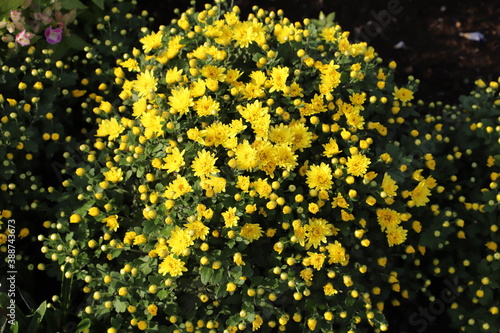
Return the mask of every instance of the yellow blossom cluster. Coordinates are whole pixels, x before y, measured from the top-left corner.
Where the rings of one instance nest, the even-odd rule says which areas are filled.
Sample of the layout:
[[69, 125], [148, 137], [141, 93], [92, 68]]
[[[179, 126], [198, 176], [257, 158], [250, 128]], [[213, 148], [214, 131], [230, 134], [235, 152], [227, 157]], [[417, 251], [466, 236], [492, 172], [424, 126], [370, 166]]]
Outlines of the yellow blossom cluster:
[[[188, 10], [170, 25], [155, 32], [144, 30], [140, 41], [143, 46], [117, 61], [114, 72], [122, 89], [116, 101], [100, 101], [95, 147], [89, 153], [94, 179], [84, 169], [76, 172], [76, 180], [88, 179], [92, 196], [84, 210], [64, 217], [73, 227], [104, 234], [88, 247], [105, 258], [111, 277], [119, 280], [123, 289], [102, 288], [91, 297], [98, 303], [104, 299], [124, 303], [123, 328], [156, 329], [170, 328], [173, 332], [275, 330], [328, 331], [337, 327], [388, 329], [383, 309], [388, 299], [394, 305], [413, 296], [398, 267], [399, 259], [419, 263], [429, 249], [439, 247], [424, 236], [436, 231], [433, 220], [447, 211], [435, 198], [446, 190], [438, 176], [447, 165], [433, 144], [447, 144], [441, 129], [430, 117], [417, 130], [418, 117], [412, 97], [417, 84], [412, 78], [406, 86], [395, 85], [393, 74], [395, 63], [382, 67], [373, 48], [364, 43], [352, 43], [339, 26], [322, 27], [308, 20], [292, 23], [280, 12], [266, 12], [258, 8], [244, 20], [236, 7], [225, 10], [208, 4], [203, 11]], [[149, 283], [149, 293], [129, 286], [140, 283]], [[485, 244], [490, 251], [497, 251], [495, 240]], [[100, 286], [88, 282], [86, 293]], [[499, 174], [492, 172], [491, 179], [496, 182]], [[161, 315], [169, 321], [155, 320]], [[494, 165], [494, 156], [487, 163]]]

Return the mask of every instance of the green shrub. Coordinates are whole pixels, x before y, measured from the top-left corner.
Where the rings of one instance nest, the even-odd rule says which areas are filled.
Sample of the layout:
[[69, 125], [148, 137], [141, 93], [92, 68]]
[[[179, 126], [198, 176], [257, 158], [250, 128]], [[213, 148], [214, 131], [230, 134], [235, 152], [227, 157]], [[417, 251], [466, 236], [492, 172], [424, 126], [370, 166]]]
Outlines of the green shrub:
[[[1, 271], [7, 271], [7, 253], [8, 219], [16, 220], [15, 243], [17, 279], [19, 331], [27, 331], [30, 321], [22, 320], [21, 312], [31, 314], [39, 307], [40, 301], [36, 297], [45, 296], [49, 292], [36, 286], [35, 266], [44, 269], [43, 256], [39, 251], [33, 251], [34, 242], [38, 248], [36, 236], [51, 226], [57, 207], [57, 195], [65, 176], [65, 159], [71, 157], [81, 163], [83, 155], [78, 152], [79, 145], [93, 138], [95, 114], [89, 106], [114, 90], [101, 82], [113, 81], [113, 67], [118, 51], [132, 50], [134, 43], [139, 43], [126, 34], [125, 27], [138, 30], [147, 23], [145, 16], [130, 14], [136, 2], [108, 1], [97, 1], [85, 8], [80, 6], [78, 1], [52, 2], [45, 4], [45, 13], [52, 12], [54, 20], [64, 21], [65, 14], [54, 12], [57, 6], [62, 5], [62, 10], [79, 9], [73, 14], [79, 19], [63, 29], [67, 32], [59, 43], [51, 44], [42, 38], [33, 37], [28, 46], [9, 39], [6, 28], [0, 31], [5, 42], [0, 44], [3, 56], [0, 60], [0, 154], [2, 161], [0, 168], [0, 209], [1, 213], [0, 230]], [[27, 29], [39, 2], [33, 2], [30, 6], [17, 8], [17, 2], [6, 2], [22, 16], [21, 20]], [[51, 305], [43, 315], [52, 326], [42, 326], [50, 331], [56, 331], [55, 326], [59, 322], [63, 326], [66, 318], [55, 320], [48, 319]], [[86, 32], [86, 41], [77, 35]], [[2, 286], [6, 285], [4, 275], [1, 280]], [[58, 288], [55, 282], [51, 288]], [[59, 276], [57, 271], [52, 276]], [[64, 317], [67, 313], [58, 314]]]
[[[23, 169], [26, 176], [4, 180], [6, 200], [29, 212], [45, 206], [47, 233], [38, 237], [50, 262], [46, 274], [63, 278], [61, 292], [32, 311], [34, 319], [46, 315], [42, 328], [98, 332], [160, 331], [165, 332], [309, 331], [320, 332], [376, 332], [398, 329], [425, 331], [435, 317], [447, 313], [451, 328], [469, 332], [495, 331], [500, 326], [494, 294], [498, 292], [498, 227], [499, 107], [498, 82], [477, 82], [478, 89], [454, 107], [412, 100], [419, 81], [411, 77], [404, 86], [394, 82], [395, 62], [386, 65], [366, 43], [349, 43], [349, 34], [331, 22], [306, 19], [292, 24], [281, 12], [267, 12], [256, 7], [247, 19], [240, 17], [239, 7], [227, 8], [219, 2], [199, 12], [190, 9], [156, 32], [141, 27], [145, 20], [128, 14], [131, 4], [120, 2], [94, 26], [80, 29], [92, 32], [83, 53], [56, 63], [48, 50], [33, 55], [33, 68], [52, 73], [36, 96], [36, 76], [19, 75], [19, 67], [8, 65], [4, 75], [19, 88], [4, 96], [2, 130], [6, 145], [4, 169], [14, 177]], [[41, 171], [26, 161], [25, 149], [32, 149], [32, 160], [55, 165], [63, 187], [45, 189]], [[54, 98], [28, 115], [23, 107], [34, 97], [45, 98], [47, 90]], [[9, 219], [17, 211], [2, 208], [2, 218]], [[66, 139], [51, 146], [53, 132]], [[16, 122], [20, 118], [26, 123], [25, 138]], [[27, 194], [34, 183], [42, 191]], [[50, 109], [58, 121], [47, 122]], [[21, 80], [28, 88], [19, 90]], [[76, 140], [70, 133], [82, 133]]]
[[498, 278], [500, 267], [500, 255], [498, 251], [498, 229], [500, 196], [498, 190], [500, 158], [500, 105], [498, 80], [487, 83], [478, 79], [476, 89], [468, 96], [461, 96], [459, 105], [441, 107], [438, 117], [427, 117], [428, 123], [434, 127], [434, 131], [428, 130], [434, 139], [439, 134], [438, 129], [447, 135], [447, 143], [439, 146], [438, 151], [443, 161], [448, 160], [447, 168], [442, 170], [439, 181], [446, 189], [446, 197], [438, 199], [441, 209], [435, 216], [436, 230], [426, 238], [432, 251], [432, 265], [422, 265], [422, 273], [427, 274], [433, 279], [446, 279], [458, 287], [454, 296], [446, 307], [451, 319], [450, 327], [469, 332], [496, 331], [500, 326], [498, 315], [498, 303], [494, 296], [499, 290]]
[[[332, 328], [361, 331], [373, 326], [378, 330], [388, 330], [382, 310], [387, 299], [412, 297], [413, 291], [405, 288], [416, 278], [400, 270], [400, 259], [410, 260], [425, 253], [419, 234], [434, 227], [426, 221], [434, 215], [428, 200], [445, 189], [437, 184], [433, 151], [418, 147], [408, 149], [398, 140], [411, 126], [407, 119], [419, 117], [412, 102], [416, 80], [401, 88], [393, 82], [394, 63], [385, 69], [373, 49], [364, 43], [352, 44], [338, 26], [319, 28], [307, 21], [292, 24], [281, 14], [258, 10], [247, 20], [240, 20], [237, 7], [225, 12], [218, 6], [207, 6], [203, 12], [187, 11], [169, 27], [161, 27], [158, 32], [147, 32], [140, 39], [144, 51], [125, 55], [115, 73], [123, 88], [119, 96], [102, 102], [96, 144], [81, 147], [90, 163], [74, 164], [74, 176], [64, 183], [68, 190], [57, 229], [43, 249], [51, 259], [58, 262], [67, 278], [83, 281], [88, 305], [80, 315], [91, 320], [93, 329], [103, 328], [178, 331], [217, 330], [273, 329], [326, 331]], [[413, 159], [416, 153], [426, 154], [424, 159]]]

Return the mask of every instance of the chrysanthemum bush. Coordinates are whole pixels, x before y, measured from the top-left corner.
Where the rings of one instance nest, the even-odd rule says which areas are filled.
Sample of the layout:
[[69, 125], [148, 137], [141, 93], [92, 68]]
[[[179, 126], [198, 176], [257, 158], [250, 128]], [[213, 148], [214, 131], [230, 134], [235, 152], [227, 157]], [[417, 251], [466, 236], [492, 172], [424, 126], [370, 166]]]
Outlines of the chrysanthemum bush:
[[62, 209], [41, 251], [58, 264], [65, 277], [86, 294], [80, 317], [91, 323], [91, 330], [127, 331], [131, 330], [192, 331], [387, 331], [384, 304], [414, 299], [425, 285], [425, 275], [414, 266], [431, 251], [446, 247], [434, 245], [434, 237], [444, 224], [439, 214], [447, 212], [449, 179], [441, 177], [448, 174], [451, 160], [436, 154], [452, 139], [436, 125], [427, 131], [433, 120], [418, 113], [412, 97], [418, 82], [411, 78], [405, 86], [393, 83], [394, 62], [386, 67], [367, 43], [349, 43], [348, 34], [335, 25], [317, 26], [308, 20], [291, 24], [281, 11], [269, 13], [257, 8], [247, 19], [239, 16], [239, 8], [222, 9], [219, 3], [200, 12], [190, 9], [171, 24], [154, 32], [143, 29], [139, 39], [143, 49], [124, 54], [114, 70], [116, 84], [123, 90], [115, 96], [107, 95], [94, 110], [98, 116], [95, 142], [80, 146], [85, 161], [68, 160], [71, 177], [62, 184], [68, 189], [60, 198]]
[[[500, 196], [498, 190], [500, 158], [500, 112], [499, 81], [486, 82], [477, 79], [475, 90], [468, 96], [461, 96], [458, 106], [440, 106], [436, 116], [425, 117], [426, 126], [416, 126], [422, 133], [413, 133], [416, 138], [414, 142], [424, 144], [426, 138], [431, 140], [442, 161], [436, 164], [448, 166], [440, 171], [439, 181], [447, 189], [444, 196], [432, 201], [436, 204], [434, 212], [435, 230], [429, 230], [425, 235], [425, 244], [432, 252], [432, 257], [426, 260], [427, 264], [417, 262], [421, 274], [432, 280], [444, 279], [456, 287], [455, 294], [446, 305], [451, 320], [450, 327], [469, 332], [497, 331], [500, 326], [498, 315], [498, 302], [494, 296], [499, 290], [498, 277], [500, 266], [500, 255], [498, 251], [498, 229]], [[427, 292], [429, 296], [439, 298], [439, 295], [432, 295]]]
[[[133, 2], [108, 1], [101, 3], [106, 9], [105, 13], [96, 4], [89, 7], [95, 17], [83, 21], [90, 26], [86, 28], [88, 34], [85, 41], [75, 35], [67, 35], [56, 45], [40, 40], [25, 46], [14, 41], [0, 44], [2, 55], [0, 62], [0, 154], [2, 161], [0, 168], [0, 253], [2, 270], [6, 270], [8, 225], [6, 221], [13, 218], [16, 222], [16, 267], [19, 274], [17, 281], [18, 295], [22, 295], [28, 302], [18, 302], [18, 318], [21, 318], [21, 310], [28, 313], [34, 310], [29, 295], [33, 296], [35, 285], [32, 278], [33, 270], [39, 263], [36, 252], [32, 251], [37, 234], [50, 227], [56, 204], [57, 191], [64, 179], [65, 158], [71, 155], [78, 161], [84, 159], [76, 147], [93, 135], [89, 132], [94, 131], [95, 114], [89, 104], [97, 103], [114, 90], [102, 81], [113, 81], [112, 65], [119, 53], [132, 47], [136, 41], [127, 35], [125, 28], [138, 29], [145, 24], [147, 19], [143, 16], [129, 13], [135, 7]], [[30, 7], [9, 8], [27, 19], [23, 23], [29, 25], [33, 8], [50, 11], [55, 2], [40, 9], [38, 2]], [[65, 27], [68, 31], [74, 28], [78, 31], [84, 24], [73, 21], [80, 26]], [[4, 5], [19, 6], [13, 2], [9, 2]], [[63, 1], [65, 9], [72, 4]], [[83, 9], [78, 14], [88, 15]], [[61, 46], [67, 52], [61, 52]], [[27, 329], [20, 325], [20, 330]]]

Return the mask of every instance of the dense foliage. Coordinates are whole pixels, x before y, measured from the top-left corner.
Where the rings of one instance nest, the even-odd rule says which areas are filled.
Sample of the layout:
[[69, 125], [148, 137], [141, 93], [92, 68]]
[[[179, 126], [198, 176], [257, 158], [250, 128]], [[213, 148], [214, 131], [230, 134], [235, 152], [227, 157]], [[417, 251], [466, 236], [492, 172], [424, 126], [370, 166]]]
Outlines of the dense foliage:
[[[398, 329], [425, 331], [435, 317], [447, 312], [451, 327], [471, 332], [496, 331], [500, 326], [496, 302], [500, 255], [497, 248], [499, 211], [498, 179], [500, 162], [499, 139], [500, 102], [497, 82], [477, 81], [477, 89], [453, 106], [413, 101], [418, 81], [411, 77], [405, 85], [394, 82], [395, 62], [386, 65], [367, 43], [350, 43], [349, 34], [329, 20], [289, 21], [282, 11], [270, 12], [257, 8], [245, 19], [238, 9], [218, 2], [200, 11], [189, 9], [170, 24], [152, 32], [146, 26], [146, 17], [127, 14], [134, 3], [93, 1], [96, 8], [111, 5], [110, 14], [98, 19], [88, 42], [80, 45], [82, 52], [66, 55], [49, 46], [24, 46], [15, 38], [6, 42], [12, 54], [4, 59], [1, 80], [10, 87], [1, 94], [2, 169], [2, 221], [37, 214], [43, 216], [45, 231], [26, 225], [18, 237], [26, 237], [33, 229], [40, 233], [41, 250], [51, 263], [37, 265], [49, 275], [62, 277], [61, 293], [32, 311], [43, 329], [86, 331], [236, 332], [253, 331], [377, 332], [390, 330], [389, 307], [407, 315]], [[48, 163], [57, 172], [57, 182], [46, 178]], [[8, 230], [1, 234], [2, 252], [7, 252]], [[36, 263], [26, 257], [30, 270]], [[57, 44], [48, 39], [37, 43]]]

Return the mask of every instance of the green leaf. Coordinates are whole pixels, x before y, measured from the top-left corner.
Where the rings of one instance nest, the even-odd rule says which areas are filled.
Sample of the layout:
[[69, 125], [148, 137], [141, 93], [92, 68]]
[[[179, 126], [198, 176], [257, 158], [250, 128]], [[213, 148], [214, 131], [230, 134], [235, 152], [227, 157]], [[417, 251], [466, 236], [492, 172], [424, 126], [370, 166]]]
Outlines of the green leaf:
[[35, 141], [28, 140], [23, 142], [24, 144], [24, 149], [28, 152], [33, 153], [37, 153], [38, 151], [38, 146]]
[[138, 178], [142, 178], [142, 177], [144, 174], [145, 169], [144, 166], [140, 166], [137, 171], [137, 176]]
[[230, 273], [233, 278], [233, 279], [237, 280], [238, 279], [242, 276], [242, 272], [243, 270], [241, 266], [236, 266], [230, 269]]
[[13, 323], [15, 324], [10, 327], [12, 333], [18, 333], [19, 331], [19, 324], [17, 321]]
[[70, 10], [75, 9], [87, 9], [88, 7], [84, 5], [81, 1], [77, 0], [66, 0], [61, 3], [64, 9]]
[[209, 282], [214, 285], [219, 284], [222, 279], [224, 271], [222, 269], [218, 269], [220, 270], [215, 271], [212, 280]]
[[83, 217], [87, 215], [87, 211], [93, 206], [96, 200], [94, 199], [92, 199], [88, 201], [82, 206], [78, 209], [75, 210], [74, 213], [77, 214], [81, 215]]
[[80, 333], [84, 331], [85, 330], [89, 329], [91, 325], [91, 322], [89, 318], [86, 318], [81, 321], [80, 322], [77, 327], [75, 333]]
[[169, 296], [169, 292], [166, 290], [160, 290], [156, 295], [157, 298], [161, 300], [163, 300]]
[[333, 23], [335, 19], [335, 15], [336, 13], [334, 12], [330, 12], [332, 13], [329, 13], [326, 17], [325, 21], [328, 23]]
[[494, 156], [494, 163], [495, 165], [500, 166], [500, 154], [498, 154]]
[[84, 39], [77, 35], [73, 33], [67, 38], [66, 37], [67, 43], [67, 45], [72, 48], [78, 50], [83, 50], [85, 46], [87, 46], [89, 45]]
[[93, 3], [102, 10], [104, 10], [104, 0], [92, 0]]
[[114, 302], [113, 300], [113, 305], [115, 309], [116, 312], [121, 313], [125, 312], [127, 307], [127, 303], [119, 300], [115, 300]]
[[150, 263], [146, 263], [140, 266], [141, 272], [146, 275], [147, 275], [152, 272], [152, 269]]
[[10, 13], [10, 10], [14, 10], [19, 8], [24, 2], [24, 0], [4, 0], [0, 1], [0, 19], [9, 17]]
[[37, 332], [40, 324], [45, 315], [47, 307], [46, 301], [43, 301], [37, 309], [32, 316], [34, 316], [33, 317], [27, 330], [29, 332]]
[[212, 278], [214, 273], [214, 270], [210, 267], [202, 267], [200, 270], [201, 282], [206, 285]]

